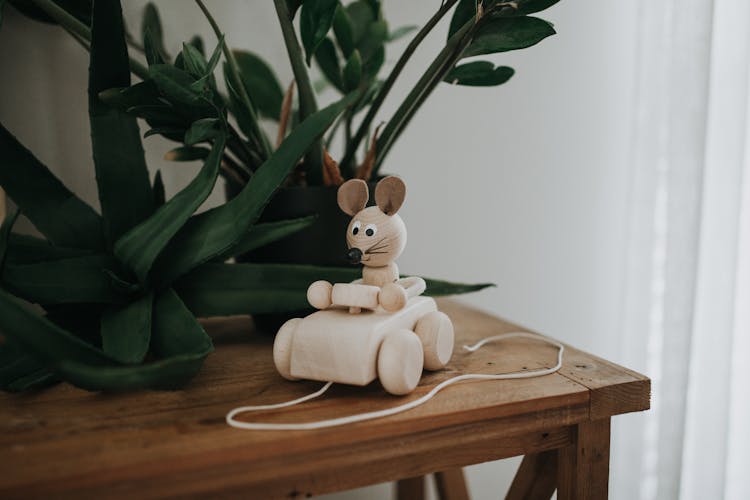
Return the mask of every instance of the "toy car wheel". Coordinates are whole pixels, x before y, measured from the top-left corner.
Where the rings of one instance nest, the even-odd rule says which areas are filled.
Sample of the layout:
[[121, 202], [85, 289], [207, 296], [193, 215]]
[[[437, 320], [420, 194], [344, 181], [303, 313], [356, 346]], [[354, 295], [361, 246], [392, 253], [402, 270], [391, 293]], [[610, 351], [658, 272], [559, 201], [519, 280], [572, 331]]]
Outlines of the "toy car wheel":
[[454, 331], [452, 323], [450, 319], [445, 313], [438, 311], [433, 311], [420, 318], [415, 328], [415, 332], [421, 341], [424, 352], [424, 367], [429, 370], [436, 370], [444, 368], [449, 361], [452, 355], [454, 344]]
[[289, 380], [298, 380], [294, 377], [290, 373], [291, 357], [291, 347], [294, 334], [298, 325], [303, 320], [300, 318], [293, 318], [284, 323], [276, 335], [273, 347], [273, 355], [274, 363], [278, 372], [285, 378]]
[[422, 373], [424, 356], [421, 342], [414, 332], [406, 329], [401, 329], [389, 333], [382, 342], [378, 355], [378, 375], [383, 386], [387, 392], [396, 395], [408, 394], [414, 390], [418, 384]]

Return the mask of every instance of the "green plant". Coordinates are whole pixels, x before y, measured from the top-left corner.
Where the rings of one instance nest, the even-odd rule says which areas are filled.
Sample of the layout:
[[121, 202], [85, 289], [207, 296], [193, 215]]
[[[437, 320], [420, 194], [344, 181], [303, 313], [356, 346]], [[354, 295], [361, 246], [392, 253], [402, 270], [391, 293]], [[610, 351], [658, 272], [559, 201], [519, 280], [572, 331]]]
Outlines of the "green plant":
[[[45, 238], [12, 233], [19, 211], [5, 219], [0, 231], [0, 385], [4, 390], [19, 391], [65, 380], [88, 390], [179, 387], [193, 377], [214, 346], [196, 317], [217, 315], [282, 312], [306, 308], [305, 291], [309, 283], [320, 278], [339, 282], [356, 278], [358, 270], [295, 265], [233, 264], [225, 262], [232, 256], [274, 241], [308, 225], [314, 217], [263, 224], [255, 223], [265, 204], [309, 148], [359, 96], [356, 91], [303, 119], [257, 169], [235, 198], [214, 209], [194, 214], [215, 184], [231, 129], [221, 112], [208, 127], [205, 117], [194, 121], [188, 133], [210, 138], [211, 147], [197, 176], [171, 199], [165, 200], [160, 175], [150, 182], [136, 119], [99, 98], [106, 89], [129, 86], [130, 66], [119, 2], [97, 1], [93, 6], [90, 36], [89, 113], [101, 215], [73, 194], [6, 129], [0, 125], [0, 185]], [[162, 83], [172, 96], [189, 101], [200, 111], [221, 99], [204, 88], [196, 95], [191, 92], [197, 81], [212, 89], [211, 69], [219, 60], [220, 42], [199, 78], [173, 80], [173, 66], [151, 65], [155, 75], [166, 75]], [[488, 286], [431, 282], [432, 294], [467, 292]], [[39, 304], [42, 314], [29, 305]]]
[[[194, 37], [173, 60], [166, 51], [157, 7], [150, 3], [144, 11], [142, 42], [127, 34], [131, 48], [145, 56], [145, 63], [133, 56], [130, 70], [144, 81], [130, 87], [107, 89], [101, 96], [104, 101], [148, 122], [151, 128], [146, 135], [158, 134], [182, 144], [167, 155], [169, 159], [183, 162], [207, 157], [213, 139], [212, 130], [223, 126], [227, 133], [220, 174], [238, 191], [271, 154], [273, 146], [261, 127], [261, 121], [278, 122], [280, 138], [318, 110], [318, 98], [308, 70], [314, 59], [327, 84], [343, 95], [359, 91], [352, 105], [347, 107], [323, 138], [315, 140], [285, 185], [310, 185], [333, 184], [348, 178], [377, 176], [387, 154], [423, 103], [440, 82], [466, 86], [497, 86], [510, 80], [514, 69], [487, 61], [461, 62], [464, 58], [526, 48], [555, 33], [551, 23], [529, 15], [546, 9], [560, 0], [444, 0], [422, 28], [406, 26], [391, 31], [384, 16], [380, 0], [354, 0], [345, 5], [339, 0], [274, 0], [297, 89], [297, 105], [291, 106], [292, 85], [287, 90], [289, 106], [283, 106], [285, 92], [270, 65], [250, 51], [228, 49], [220, 29], [201, 0], [195, 0], [215, 32], [226, 59], [223, 72], [227, 96], [220, 94], [212, 71], [218, 60], [218, 51], [207, 60], [202, 39]], [[384, 125], [380, 134], [375, 122], [382, 105], [418, 46], [446, 15], [453, 12], [445, 45]], [[87, 49], [91, 38], [85, 0], [7, 0], [35, 18], [59, 23]], [[383, 75], [386, 45], [413, 32], [417, 32], [387, 75]], [[323, 148], [331, 146], [336, 135], [341, 136], [340, 162], [324, 165]], [[342, 175], [326, 176], [325, 167], [339, 171]], [[295, 17], [299, 18], [299, 38], [294, 26]]]

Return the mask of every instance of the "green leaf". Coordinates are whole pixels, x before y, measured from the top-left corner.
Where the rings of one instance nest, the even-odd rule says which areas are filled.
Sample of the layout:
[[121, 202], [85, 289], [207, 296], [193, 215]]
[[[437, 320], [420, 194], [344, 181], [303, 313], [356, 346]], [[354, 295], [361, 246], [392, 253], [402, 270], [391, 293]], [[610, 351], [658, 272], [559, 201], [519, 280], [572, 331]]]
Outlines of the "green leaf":
[[157, 65], [149, 66], [149, 74], [163, 95], [168, 98], [171, 102], [178, 103], [190, 107], [196, 107], [195, 113], [202, 113], [207, 110], [213, 111], [209, 102], [205, 100], [202, 94], [190, 86], [197, 80], [187, 72], [170, 65]]
[[245, 235], [275, 192], [313, 142], [319, 138], [338, 116], [358, 95], [353, 94], [309, 116], [290, 133], [273, 155], [258, 168], [245, 187], [237, 196], [221, 206], [202, 213], [190, 219], [169, 244], [160, 258], [157, 267], [161, 283], [169, 283], [178, 276], [226, 251]]
[[368, 81], [374, 79], [377, 75], [385, 60], [385, 50], [383, 46], [380, 46], [371, 56], [366, 59], [363, 65], [363, 71], [364, 79]]
[[275, 313], [304, 310], [310, 308], [306, 298], [307, 287], [316, 280], [323, 279], [333, 282], [348, 282], [361, 277], [361, 271], [356, 268], [328, 268], [300, 265], [270, 264], [204, 264], [179, 280], [176, 284], [176, 290], [189, 309], [198, 317], [207, 317], [228, 314], [252, 314]]
[[208, 65], [203, 54], [195, 47], [191, 44], [183, 43], [183, 48], [182, 52], [185, 68], [190, 75], [197, 79], [208, 73]]
[[114, 306], [105, 310], [101, 317], [101, 325], [102, 347], [103, 351], [116, 360], [125, 364], [136, 364], [142, 362], [145, 357], [149, 347], [151, 336], [151, 330], [153, 294], [150, 293], [124, 306]]
[[153, 81], [149, 80], [140, 82], [126, 88], [112, 88], [104, 90], [99, 93], [99, 99], [106, 104], [124, 110], [135, 106], [146, 105], [157, 105], [161, 104], [158, 89]]
[[55, 260], [72, 257], [77, 257], [92, 254], [91, 250], [62, 247], [53, 245], [48, 241], [28, 235], [16, 234], [10, 233], [6, 257], [6, 263], [11, 264], [28, 264], [42, 261]]
[[189, 311], [173, 289], [168, 289], [157, 297], [154, 313], [152, 347], [155, 354], [162, 357], [176, 356], [191, 353], [205, 356], [213, 350], [211, 339]]
[[165, 204], [165, 189], [160, 169], [156, 171], [153, 183], [152, 190], [154, 197], [154, 207], [158, 208]]
[[514, 75], [514, 71], [511, 67], [503, 66], [495, 67], [494, 63], [487, 61], [476, 61], [460, 65], [454, 68], [445, 76], [444, 81], [450, 84], [472, 86], [495, 86], [500, 85], [508, 81]]
[[[7, 256], [11, 231], [20, 214], [20, 210], [16, 210], [11, 214], [7, 215], [0, 227], [0, 274], [2, 274], [3, 269]], [[4, 202], [4, 200], [0, 200], [0, 202]]]
[[25, 351], [40, 361], [47, 364], [54, 364], [61, 360], [74, 360], [79, 362], [98, 366], [111, 364], [113, 360], [100, 350], [83, 341], [27, 308], [17, 299], [4, 290], [0, 289], [0, 330], [4, 336], [13, 340]]
[[[350, 282], [361, 277], [361, 269], [356, 267], [342, 268], [288, 264], [204, 264], [178, 281], [176, 285], [177, 291], [187, 306], [196, 316], [204, 317], [239, 314], [261, 314], [286, 312], [310, 309], [306, 296], [307, 287], [313, 282], [319, 280], [326, 280], [332, 283]], [[434, 296], [474, 292], [493, 285], [489, 284], [456, 284], [439, 280], [426, 279], [427, 285], [426, 295]]]
[[479, 27], [471, 42], [463, 54], [464, 58], [478, 55], [496, 53], [526, 48], [535, 45], [556, 32], [550, 23], [541, 19], [533, 17], [512, 17], [510, 18], [492, 18], [485, 24]]
[[396, 29], [390, 32], [387, 37], [386, 41], [390, 42], [394, 42], [410, 33], [419, 29], [419, 27], [415, 25], [406, 25], [408, 26], [403, 26]]
[[92, 33], [89, 75], [89, 112], [93, 153], [99, 196], [104, 222], [105, 238], [110, 245], [123, 234], [147, 218], [153, 210], [151, 187], [138, 127], [135, 119], [103, 103], [98, 96], [101, 91], [115, 87], [126, 87], [130, 85], [130, 67], [119, 2], [95, 2], [92, 15]]
[[150, 2], [144, 8], [141, 27], [143, 43], [149, 65], [154, 64], [163, 64], [170, 59], [165, 48], [163, 38], [163, 30], [158, 10], [154, 3]]
[[430, 296], [440, 296], [455, 295], [475, 292], [487, 288], [497, 286], [492, 283], [471, 284], [448, 282], [448, 281], [425, 278], [427, 286], [425, 295]]
[[348, 58], [351, 54], [355, 47], [353, 28], [352, 22], [346, 9], [342, 5], [338, 5], [334, 15], [333, 28], [338, 44], [345, 58]]
[[109, 303], [121, 301], [119, 295], [113, 290], [110, 278], [105, 270], [115, 270], [116, 264], [110, 256], [102, 255], [79, 256], [24, 264], [9, 264], [4, 267], [2, 275], [3, 286], [18, 296], [32, 302], [43, 304], [85, 303]]
[[150, 129], [144, 134], [144, 138], [146, 138], [155, 135], [160, 135], [174, 141], [179, 142], [183, 141], [186, 130], [183, 128], [172, 126], [174, 127], [157, 127]]
[[[210, 154], [196, 178], [185, 188], [158, 209], [154, 215], [116, 241], [114, 252], [119, 261], [135, 273], [141, 283], [145, 282], [154, 260], [171, 239], [208, 196], [213, 188], [216, 180], [225, 143], [225, 135], [220, 135], [215, 141]], [[183, 252], [189, 248], [193, 249], [196, 247], [184, 247]]]
[[505, 2], [505, 3], [497, 14], [493, 13], [493, 15], [506, 16], [523, 16], [544, 10], [559, 2], [559, 0], [518, 0], [515, 2]]
[[214, 259], [218, 261], [223, 261], [231, 257], [245, 253], [286, 237], [308, 227], [316, 221], [317, 215], [273, 222], [255, 224], [240, 240], [227, 251]]
[[0, 185], [40, 232], [52, 242], [64, 246], [101, 250], [103, 245], [102, 222], [100, 216], [88, 205], [78, 198], [69, 190], [43, 165], [0, 124], [0, 156], [2, 163], [0, 170]]
[[333, 42], [328, 38], [323, 40], [315, 54], [315, 58], [317, 63], [326, 79], [335, 87], [339, 90], [343, 92], [343, 86], [342, 73], [337, 52]]
[[175, 293], [170, 288], [155, 298], [152, 316], [151, 346], [153, 351], [164, 359], [150, 363], [132, 366], [98, 366], [74, 360], [62, 362], [58, 369], [67, 380], [84, 389], [113, 391], [118, 390], [130, 390], [142, 388], [173, 389], [182, 386], [197, 374], [205, 358], [214, 349], [210, 338]]
[[229, 96], [229, 107], [235, 117], [240, 128], [246, 137], [253, 137], [255, 128], [254, 127], [255, 120], [251, 111], [245, 104], [243, 100], [231, 83], [231, 78], [228, 74], [229, 70], [228, 64], [224, 63], [225, 84], [226, 84]]
[[376, 20], [369, 25], [367, 29], [366, 36], [359, 42], [358, 47], [363, 61], [368, 61], [374, 57], [379, 57], [378, 52], [384, 51], [384, 44], [388, 37], [388, 27], [385, 20]]
[[222, 133], [219, 127], [220, 123], [217, 118], [204, 118], [194, 122], [185, 134], [184, 142], [188, 147], [198, 143], [208, 141], [215, 138]]
[[189, 43], [197, 49], [200, 53], [205, 55], [205, 49], [204, 47], [205, 45], [202, 38], [199, 35], [195, 35], [190, 39]]
[[126, 110], [128, 114], [142, 118], [152, 123], [156, 123], [160, 125], [159, 129], [170, 128], [176, 128], [184, 124], [185, 120], [177, 113], [173, 107], [165, 104], [157, 105], [144, 105], [134, 106]]
[[14, 380], [3, 387], [2, 389], [9, 392], [14, 393], [39, 389], [52, 385], [60, 381], [58, 377], [46, 368], [40, 368]]
[[305, 49], [307, 65], [311, 65], [309, 64], [319, 45], [326, 36], [332, 25], [336, 10], [339, 4], [338, 0], [317, 0], [313, 1], [303, 2], [300, 17], [300, 33], [303, 45]]
[[293, 20], [295, 16], [296, 12], [302, 4], [304, 0], [286, 0], [286, 2], [290, 17], [290, 20]]
[[[372, 102], [383, 84], [383, 80], [373, 80], [369, 85], [365, 92], [363, 96], [356, 104], [353, 110], [355, 115], [361, 111], [369, 106]], [[365, 143], [369, 143], [368, 139]]]
[[39, 388], [55, 381], [56, 379], [43, 364], [27, 354], [19, 347], [17, 343], [9, 339], [5, 339], [0, 345], [0, 390], [12, 392], [18, 392], [29, 389]]
[[351, 24], [352, 36], [355, 47], [358, 46], [365, 36], [369, 27], [376, 19], [376, 13], [367, 0], [358, 0], [350, 3], [346, 7], [346, 13]]
[[211, 151], [206, 148], [185, 146], [176, 148], [166, 153], [163, 159], [170, 161], [184, 162], [205, 159]]
[[62, 361], [57, 370], [64, 379], [80, 388], [91, 391], [130, 391], [138, 389], [176, 389], [188, 383], [199, 371], [205, 358], [208, 353], [191, 353], [172, 357], [151, 363], [129, 366], [94, 366], [72, 361]]
[[[90, 27], [91, 23], [92, 0], [55, 0], [55, 3], [85, 25]], [[38, 7], [28, 0], [7, 0], [13, 7], [24, 15], [37, 21], [52, 24], [58, 24], [56, 20], [49, 16], [45, 11]]]
[[[207, 64], [206, 75], [213, 73], [220, 59], [225, 41], [224, 39], [224, 35], [222, 34]], [[203, 54], [203, 52], [199, 50], [200, 53]]]
[[362, 76], [362, 60], [359, 51], [355, 49], [345, 66], [343, 72], [343, 78], [344, 90], [348, 92], [352, 91], [358, 88], [360, 84]]
[[275, 120], [279, 119], [284, 93], [280, 84], [273, 70], [264, 60], [251, 52], [234, 50], [233, 53], [238, 65], [241, 79], [252, 102], [262, 115]]
[[477, 4], [479, 0], [459, 0], [458, 4], [451, 19], [448, 32], [446, 39], [449, 39], [465, 25], [469, 21], [476, 18], [477, 10]]

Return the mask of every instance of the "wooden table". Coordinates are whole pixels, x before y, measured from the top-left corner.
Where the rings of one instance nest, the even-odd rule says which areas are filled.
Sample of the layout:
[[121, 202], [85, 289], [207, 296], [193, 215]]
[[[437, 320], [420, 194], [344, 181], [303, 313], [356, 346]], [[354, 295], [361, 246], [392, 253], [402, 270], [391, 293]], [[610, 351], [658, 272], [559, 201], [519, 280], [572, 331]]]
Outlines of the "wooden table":
[[[196, 496], [252, 498], [294, 498], [348, 489], [381, 482], [399, 480], [399, 497], [417, 499], [424, 484], [420, 476], [435, 472], [439, 490], [444, 498], [465, 498], [461, 466], [525, 454], [508, 498], [548, 498], [557, 487], [559, 499], [599, 499], [607, 497], [610, 416], [649, 408], [650, 381], [646, 377], [573, 348], [567, 348], [561, 372], [549, 376], [517, 380], [466, 382], [447, 388], [427, 404], [398, 415], [342, 427], [313, 431], [264, 432], [235, 430], [224, 423], [225, 412], [239, 405], [278, 402], [308, 394], [322, 385], [315, 382], [288, 382], [277, 376], [272, 364], [270, 336], [253, 332], [247, 317], [207, 321], [217, 347], [198, 376], [186, 390], [171, 392], [145, 392], [115, 395], [92, 394], [63, 384], [33, 395], [0, 395], [0, 498], [65, 497], [86, 498]], [[497, 373], [554, 365], [556, 348], [534, 340], [513, 338], [468, 355], [457, 349], [447, 370], [427, 375], [413, 394], [399, 399], [386, 394], [376, 382], [365, 389], [336, 385], [323, 397], [286, 410], [256, 414], [264, 420], [289, 421], [312, 420], [384, 408], [420, 396], [441, 381], [458, 373], [476, 372]], [[439, 305], [454, 319], [458, 346], [496, 333], [518, 330], [516, 326], [445, 299]]]

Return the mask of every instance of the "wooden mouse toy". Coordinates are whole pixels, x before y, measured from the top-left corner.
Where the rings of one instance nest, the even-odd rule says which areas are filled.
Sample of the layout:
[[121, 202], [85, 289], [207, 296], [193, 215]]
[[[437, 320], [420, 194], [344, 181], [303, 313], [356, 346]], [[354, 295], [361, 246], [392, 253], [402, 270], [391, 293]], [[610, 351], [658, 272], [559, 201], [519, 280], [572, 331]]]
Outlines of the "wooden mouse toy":
[[407, 237], [405, 224], [397, 213], [404, 201], [406, 192], [405, 184], [397, 177], [390, 176], [383, 179], [376, 185], [375, 194], [376, 206], [366, 207], [369, 197], [368, 184], [361, 179], [351, 179], [340, 186], [337, 197], [339, 207], [352, 218], [347, 230], [346, 239], [348, 250], [347, 256], [352, 264], [363, 264], [363, 278], [350, 284], [331, 284], [325, 281], [314, 282], [308, 289], [308, 300], [313, 307], [324, 309], [333, 306], [349, 306], [350, 313], [359, 313], [363, 309], [375, 310], [379, 306], [388, 311], [396, 311], [404, 307], [410, 297], [418, 296], [427, 288], [421, 278], [400, 278], [395, 259], [399, 257], [405, 248]]
[[[366, 207], [369, 195], [367, 184], [360, 180], [349, 180], [338, 190], [338, 205], [353, 218], [347, 228], [346, 239], [350, 261], [363, 264], [363, 277], [355, 282], [332, 284], [326, 281], [318, 281], [309, 286], [307, 297], [311, 305], [320, 310], [304, 318], [295, 318], [286, 322], [277, 333], [273, 350], [275, 366], [281, 375], [289, 380], [304, 379], [335, 382], [365, 386], [377, 378], [388, 392], [395, 394], [408, 394], [418, 385], [423, 369], [436, 370], [443, 368], [452, 356], [454, 340], [453, 326], [449, 317], [438, 310], [434, 299], [420, 295], [425, 289], [425, 281], [419, 277], [400, 278], [395, 261], [406, 245], [406, 227], [397, 213], [405, 198], [404, 182], [395, 177], [386, 177], [377, 184], [375, 191], [376, 206]], [[363, 309], [369, 312], [359, 314]]]

